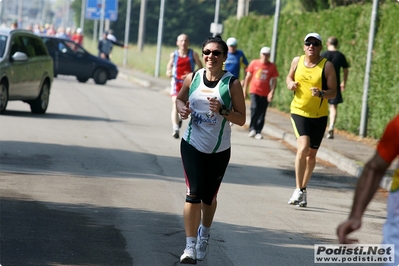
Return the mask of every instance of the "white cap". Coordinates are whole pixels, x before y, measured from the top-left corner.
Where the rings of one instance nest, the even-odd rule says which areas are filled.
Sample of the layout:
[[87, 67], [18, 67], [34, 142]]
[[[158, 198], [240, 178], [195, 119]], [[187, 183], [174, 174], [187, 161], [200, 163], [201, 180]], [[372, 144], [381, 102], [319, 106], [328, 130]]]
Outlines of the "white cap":
[[321, 43], [322, 41], [322, 40], [321, 36], [317, 33], [309, 33], [309, 35], [308, 33], [304, 39], [304, 41], [307, 41], [307, 39], [312, 37], [320, 41]]
[[79, 33], [83, 32], [82, 31], [82, 29], [81, 28], [77, 28], [76, 32]]
[[237, 46], [237, 40], [233, 37], [231, 37], [227, 39], [226, 44], [229, 46]]
[[260, 51], [260, 54], [270, 54], [270, 50], [271, 51], [270, 47], [262, 47]]
[[109, 33], [107, 35], [107, 39], [112, 41], [115, 42], [118, 40], [116, 38], [113, 34]]

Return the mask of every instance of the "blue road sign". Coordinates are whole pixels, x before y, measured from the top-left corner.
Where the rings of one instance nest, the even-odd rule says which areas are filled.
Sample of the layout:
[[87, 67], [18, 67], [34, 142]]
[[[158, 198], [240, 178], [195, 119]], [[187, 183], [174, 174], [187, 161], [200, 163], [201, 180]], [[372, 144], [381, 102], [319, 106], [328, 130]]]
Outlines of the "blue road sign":
[[[87, 0], [86, 3], [86, 8], [85, 17], [86, 19], [95, 20], [100, 20], [101, 18], [101, 11], [102, 7], [101, 6], [103, 1], [101, 0]], [[104, 17], [104, 19], [107, 19], [111, 21], [116, 21], [118, 16], [118, 0], [105, 0]]]

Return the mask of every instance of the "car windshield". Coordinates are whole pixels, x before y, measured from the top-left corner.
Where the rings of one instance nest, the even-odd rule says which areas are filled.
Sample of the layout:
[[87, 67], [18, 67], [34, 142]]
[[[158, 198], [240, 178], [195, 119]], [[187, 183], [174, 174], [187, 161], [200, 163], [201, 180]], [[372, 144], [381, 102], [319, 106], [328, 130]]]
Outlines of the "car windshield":
[[0, 36], [0, 57], [1, 59], [4, 55], [6, 44], [7, 40], [7, 36], [1, 35]]

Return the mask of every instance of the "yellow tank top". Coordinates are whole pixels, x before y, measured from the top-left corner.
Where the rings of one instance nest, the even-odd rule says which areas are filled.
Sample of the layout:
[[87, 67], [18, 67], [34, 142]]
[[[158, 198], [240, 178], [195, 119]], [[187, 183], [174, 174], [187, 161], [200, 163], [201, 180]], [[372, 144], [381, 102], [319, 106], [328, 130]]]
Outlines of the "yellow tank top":
[[298, 62], [297, 68], [295, 72], [295, 81], [298, 82], [298, 86], [294, 93], [294, 97], [291, 103], [291, 113], [306, 117], [313, 118], [328, 116], [328, 100], [321, 98], [312, 96], [310, 89], [312, 87], [316, 87], [322, 90], [322, 78], [324, 66], [327, 60], [328, 59], [322, 58], [318, 64], [314, 67], [309, 68], [304, 65], [304, 55], [302, 55]]

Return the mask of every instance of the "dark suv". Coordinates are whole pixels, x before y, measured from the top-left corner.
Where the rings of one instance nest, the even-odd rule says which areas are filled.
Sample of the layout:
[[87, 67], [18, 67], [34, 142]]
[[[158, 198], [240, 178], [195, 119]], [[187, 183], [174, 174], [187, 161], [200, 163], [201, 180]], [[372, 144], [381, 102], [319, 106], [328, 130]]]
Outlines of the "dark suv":
[[33, 113], [45, 113], [49, 103], [50, 90], [53, 79], [53, 62], [41, 38], [26, 30], [18, 29], [14, 29], [0, 28], [0, 114], [4, 113], [6, 109], [8, 101], [16, 100], [20, 100], [29, 104]]
[[85, 83], [91, 78], [93, 78], [96, 84], [104, 85], [109, 80], [116, 79], [118, 72], [117, 66], [111, 62], [98, 57], [91, 54], [78, 44], [70, 40], [56, 37], [43, 35], [41, 37], [45, 44], [54, 62], [54, 76], [61, 75], [66, 75], [75, 76], [79, 82]]

